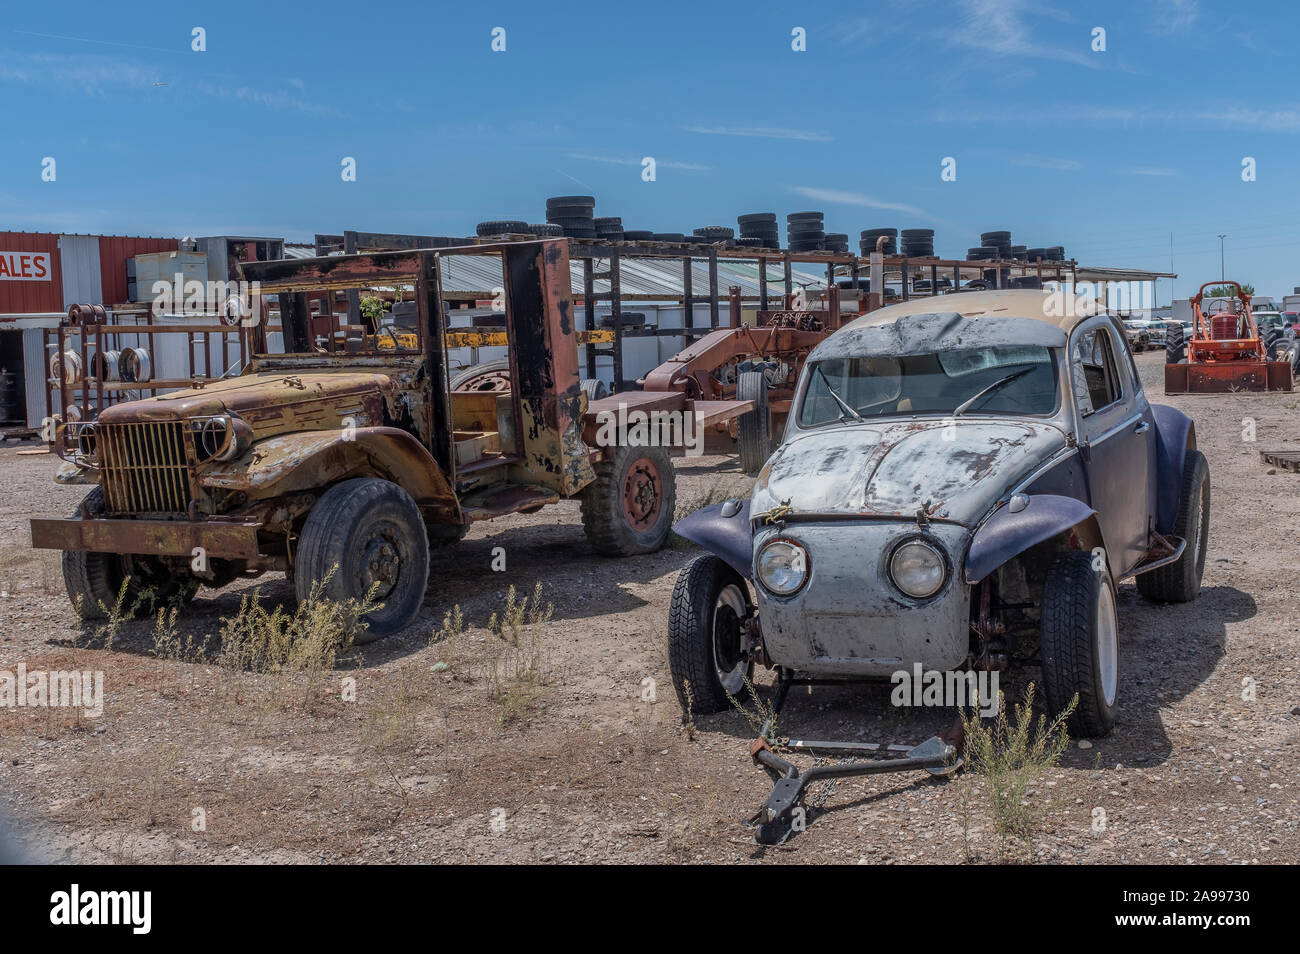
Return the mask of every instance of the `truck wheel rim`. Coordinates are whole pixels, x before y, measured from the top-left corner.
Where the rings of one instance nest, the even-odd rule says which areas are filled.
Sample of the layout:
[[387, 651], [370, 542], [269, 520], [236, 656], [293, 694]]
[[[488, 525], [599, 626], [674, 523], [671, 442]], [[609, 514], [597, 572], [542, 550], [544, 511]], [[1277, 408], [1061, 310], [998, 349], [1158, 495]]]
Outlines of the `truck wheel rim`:
[[721, 686], [730, 694], [737, 695], [743, 687], [747, 671], [747, 661], [743, 655], [740, 622], [746, 614], [747, 609], [743, 595], [735, 584], [729, 584], [718, 594], [712, 617], [712, 645], [715, 669]]
[[387, 596], [395, 587], [401, 572], [401, 553], [395, 542], [385, 535], [379, 534], [367, 541], [362, 551], [362, 563], [359, 581], [362, 585], [362, 592], [358, 597], [364, 597], [377, 583], [377, 596], [381, 598]]
[[625, 519], [635, 529], [642, 530], [653, 526], [659, 515], [662, 499], [659, 489], [661, 485], [658, 467], [648, 458], [641, 458], [634, 462], [628, 472], [624, 482], [622, 500]]
[[1114, 705], [1117, 695], [1118, 657], [1117, 642], [1117, 617], [1114, 596], [1110, 585], [1102, 579], [1098, 596], [1097, 619], [1098, 665], [1103, 697], [1108, 708]]

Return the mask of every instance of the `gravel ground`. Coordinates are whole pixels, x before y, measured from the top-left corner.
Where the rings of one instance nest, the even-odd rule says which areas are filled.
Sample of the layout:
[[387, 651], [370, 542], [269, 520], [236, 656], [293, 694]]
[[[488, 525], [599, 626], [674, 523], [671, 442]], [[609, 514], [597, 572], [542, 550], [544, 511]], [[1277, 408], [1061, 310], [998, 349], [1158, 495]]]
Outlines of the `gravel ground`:
[[[685, 545], [635, 560], [601, 560], [586, 548], [576, 502], [478, 525], [459, 546], [436, 554], [424, 614], [416, 626], [321, 673], [233, 673], [208, 654], [159, 658], [152, 621], [125, 623], [110, 640], [77, 624], [64, 595], [56, 554], [28, 548], [28, 518], [69, 513], [85, 490], [53, 485], [54, 458], [0, 449], [6, 491], [0, 506], [0, 668], [102, 670], [105, 710], [97, 719], [59, 708], [0, 711], [0, 802], [23, 849], [35, 859], [101, 862], [636, 862], [713, 861], [925, 863], [1014, 860], [1054, 863], [1260, 863], [1295, 861], [1300, 845], [1300, 678], [1297, 674], [1300, 614], [1295, 588], [1300, 475], [1270, 471], [1257, 457], [1260, 447], [1300, 448], [1296, 395], [1162, 396], [1160, 354], [1138, 356], [1151, 397], [1192, 414], [1213, 482], [1212, 526], [1202, 597], [1183, 607], [1146, 604], [1128, 581], [1119, 590], [1122, 710], [1111, 738], [1072, 745], [1061, 762], [1037, 781], [1026, 801], [1041, 814], [1040, 828], [1026, 847], [1003, 843], [993, 829], [979, 778], [901, 774], [841, 782], [807, 831], [778, 849], [757, 849], [742, 823], [765, 799], [769, 786], [747, 757], [751, 723], [738, 712], [698, 719], [692, 733], [684, 729], [667, 670], [665, 616], [676, 572], [693, 554]], [[787, 706], [783, 724], [810, 736], [917, 742], [950, 724], [952, 712], [894, 710], [886, 686], [801, 689]], [[202, 594], [179, 623], [182, 638], [216, 633], [254, 590], [271, 605], [289, 598], [284, 580], [271, 576]], [[539, 582], [554, 614], [510, 647], [485, 628], [512, 585], [525, 594]], [[748, 487], [731, 458], [703, 458], [679, 468], [680, 509]], [[465, 632], [433, 638], [454, 604], [464, 610]], [[1028, 665], [1002, 681], [1012, 699], [1038, 673]], [[495, 547], [505, 547], [506, 571], [490, 570]], [[1243, 440], [1246, 418], [1254, 421], [1255, 443]], [[513, 692], [507, 705], [493, 692], [502, 684]]]

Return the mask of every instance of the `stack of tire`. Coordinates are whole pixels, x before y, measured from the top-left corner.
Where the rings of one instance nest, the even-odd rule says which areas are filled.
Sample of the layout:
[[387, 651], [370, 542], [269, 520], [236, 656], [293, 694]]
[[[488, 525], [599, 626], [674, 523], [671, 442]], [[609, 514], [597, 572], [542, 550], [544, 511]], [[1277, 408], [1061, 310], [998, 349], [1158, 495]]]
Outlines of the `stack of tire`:
[[839, 253], [847, 253], [849, 250], [849, 237], [847, 233], [827, 233], [825, 237], [824, 250]]
[[781, 248], [778, 221], [775, 213], [765, 212], [740, 215], [737, 220], [740, 231], [740, 245], [748, 247], [756, 247], [777, 249]]
[[904, 229], [901, 233], [901, 253], [904, 258], [934, 258], [934, 229]]
[[867, 256], [876, 250], [877, 240], [883, 235], [886, 239], [882, 247], [883, 255], [897, 255], [897, 246], [898, 228], [874, 228], [861, 231], [860, 236], [860, 251], [863, 256]]
[[790, 251], [802, 252], [823, 250], [825, 246], [824, 212], [796, 212], [787, 215], [787, 224], [788, 246]]
[[654, 239], [655, 233], [649, 230], [624, 230], [623, 237], [625, 241], [632, 242], [637, 242], [646, 241]]
[[592, 220], [598, 240], [606, 242], [623, 242], [625, 235], [621, 217], [599, 217]]
[[1013, 245], [1011, 248], [1011, 257], [1017, 261], [1027, 261], [1028, 256], [1027, 255], [1028, 250], [1026, 246], [1022, 245]]
[[735, 243], [735, 230], [725, 226], [705, 226], [693, 230], [693, 236], [691, 240], [697, 244], [711, 245], [720, 244], [732, 247]]
[[530, 226], [526, 222], [519, 220], [491, 220], [478, 223], [476, 227], [476, 233], [478, 237], [484, 237], [499, 236], [509, 234], [528, 234]]
[[594, 196], [559, 196], [546, 199], [547, 223], [560, 226], [567, 237], [595, 239], [597, 236], [594, 215]]
[[653, 233], [651, 236], [651, 241], [673, 243], [683, 243], [685, 239], [684, 233]]

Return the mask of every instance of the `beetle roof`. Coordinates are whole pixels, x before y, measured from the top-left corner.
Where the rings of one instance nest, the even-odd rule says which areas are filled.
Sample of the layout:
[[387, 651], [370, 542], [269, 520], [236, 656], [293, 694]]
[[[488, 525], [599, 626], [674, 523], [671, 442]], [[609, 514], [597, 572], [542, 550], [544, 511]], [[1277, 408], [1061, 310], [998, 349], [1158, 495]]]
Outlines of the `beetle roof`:
[[[1088, 307], [1062, 307], [1075, 301], [1072, 297], [1063, 293], [1060, 298], [1045, 290], [995, 290], [991, 291], [962, 292], [939, 296], [925, 296], [875, 310], [844, 325], [841, 331], [895, 322], [900, 317], [923, 314], [957, 314], [967, 319], [977, 320], [988, 317], [1006, 317], [1034, 319], [1055, 325], [1068, 334], [1078, 323], [1105, 310], [1093, 300], [1085, 300]], [[1049, 314], [1049, 302], [1055, 311], [1066, 311], [1065, 315]]]

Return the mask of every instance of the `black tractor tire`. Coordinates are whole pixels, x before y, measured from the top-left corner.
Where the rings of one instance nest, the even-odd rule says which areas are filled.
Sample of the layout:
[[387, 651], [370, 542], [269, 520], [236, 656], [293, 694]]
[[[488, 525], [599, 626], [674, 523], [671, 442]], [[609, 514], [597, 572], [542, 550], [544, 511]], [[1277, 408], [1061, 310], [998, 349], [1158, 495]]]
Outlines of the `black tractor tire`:
[[1262, 336], [1262, 342], [1264, 346], [1266, 360], [1273, 361], [1277, 359], [1278, 344], [1281, 337], [1280, 331], [1274, 326], [1270, 326], [1263, 331]]
[[1113, 587], [1107, 569], [1094, 570], [1094, 554], [1084, 550], [1069, 550], [1058, 554], [1049, 568], [1043, 592], [1040, 623], [1042, 680], [1047, 710], [1054, 717], [1063, 712], [1077, 695], [1077, 705], [1067, 723], [1074, 736], [1103, 737], [1111, 732], [1117, 708], [1118, 668], [1117, 622]]
[[1179, 324], [1171, 324], [1166, 331], [1166, 364], [1180, 364], [1185, 359], [1185, 348], [1183, 327]]
[[1187, 451], [1174, 534], [1188, 542], [1179, 560], [1136, 576], [1137, 589], [1144, 598], [1158, 602], [1175, 603], [1191, 602], [1199, 595], [1206, 556], [1210, 516], [1210, 481], [1208, 464], [1203, 454], [1195, 449]]
[[354, 640], [360, 644], [387, 636], [412, 624], [419, 612], [428, 585], [429, 547], [422, 515], [410, 495], [395, 483], [377, 478], [353, 478], [334, 485], [323, 494], [309, 513], [299, 539], [295, 562], [295, 588], [300, 602], [308, 599], [317, 581], [326, 581], [319, 594], [328, 600], [363, 600], [376, 580], [381, 581], [376, 599], [384, 605], [363, 617], [367, 626]]
[[[200, 583], [189, 574], [177, 574], [154, 558], [124, 554], [70, 550], [62, 552], [62, 571], [68, 596], [79, 617], [84, 620], [107, 619], [115, 610], [123, 619], [151, 615], [160, 607], [188, 602], [194, 598]], [[92, 516], [105, 512], [104, 488], [96, 486], [86, 496], [74, 516], [79, 516], [83, 509]], [[122, 586], [129, 576], [130, 580], [123, 595]], [[123, 597], [118, 608], [118, 596]]]
[[600, 554], [610, 556], [628, 556], [655, 552], [664, 545], [674, 519], [675, 505], [675, 472], [667, 451], [661, 447], [639, 447], [620, 445], [611, 459], [595, 464], [596, 478], [581, 494], [581, 509], [584, 531], [592, 547]]
[[711, 714], [726, 710], [734, 700], [741, 702], [747, 698], [752, 681], [753, 663], [742, 654], [741, 619], [752, 611], [752, 602], [746, 583], [734, 569], [713, 554], [705, 554], [695, 558], [679, 572], [671, 598], [668, 625], [668, 640], [670, 671], [674, 689], [685, 716]]
[[740, 373], [737, 383], [737, 400], [753, 400], [754, 409], [743, 414], [737, 419], [737, 436], [741, 469], [745, 474], [756, 475], [766, 462], [771, 452], [770, 429], [770, 406], [767, 382], [762, 372], [748, 371]]

